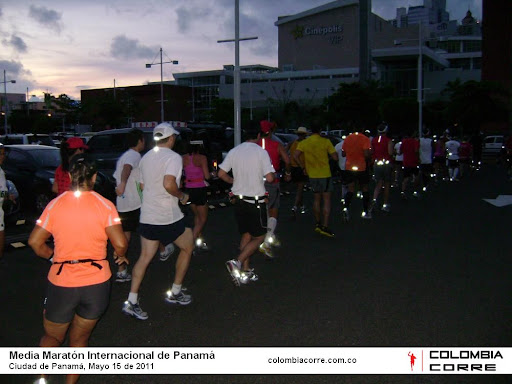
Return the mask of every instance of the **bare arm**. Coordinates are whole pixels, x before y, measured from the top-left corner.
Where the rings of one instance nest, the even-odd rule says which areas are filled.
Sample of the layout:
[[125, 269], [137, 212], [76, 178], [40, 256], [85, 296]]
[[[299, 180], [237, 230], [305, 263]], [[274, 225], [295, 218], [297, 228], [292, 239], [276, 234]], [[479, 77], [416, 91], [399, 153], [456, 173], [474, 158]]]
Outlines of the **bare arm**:
[[54, 194], [58, 194], [58, 188], [57, 181], [55, 180], [52, 186], [52, 191]]
[[30, 235], [28, 241], [29, 246], [32, 248], [36, 255], [42, 258], [49, 260], [53, 255], [53, 249], [48, 246], [46, 242], [50, 237], [51, 233], [47, 231], [43, 228], [38, 225], [36, 225]]
[[203, 173], [205, 179], [208, 180], [210, 177], [210, 173], [208, 168], [208, 164], [206, 156], [202, 156], [201, 159], [201, 166]]
[[303, 168], [305, 167], [303, 159], [302, 160], [301, 155], [303, 152], [297, 149], [296, 149], [294, 153], [294, 157], [295, 161], [299, 164], [301, 168]]
[[265, 175], [265, 179], [267, 183], [271, 183], [273, 182], [275, 178], [275, 174], [272, 172], [269, 173]]
[[129, 164], [125, 164], [121, 173], [121, 181], [119, 185], [117, 186], [116, 190], [116, 194], [119, 196], [123, 195], [125, 191], [127, 181], [130, 175], [132, 170], [132, 166]]
[[121, 264], [124, 263], [128, 264], [129, 262], [126, 258], [126, 252], [128, 247], [128, 243], [123, 231], [121, 224], [116, 224], [106, 228], [105, 231], [114, 249], [114, 259], [117, 264]]
[[388, 153], [390, 156], [393, 155], [393, 142], [390, 140], [388, 143]]
[[335, 150], [335, 152], [329, 154], [332, 160], [333, 159], [334, 161], [338, 161], [338, 154]]
[[163, 185], [166, 191], [173, 196], [177, 197], [183, 205], [188, 201], [188, 196], [187, 194], [182, 192], [179, 188], [176, 181], [176, 177], [172, 175], [164, 175]]
[[226, 173], [223, 169], [219, 168], [218, 175], [219, 178], [229, 184], [233, 184], [233, 178]]

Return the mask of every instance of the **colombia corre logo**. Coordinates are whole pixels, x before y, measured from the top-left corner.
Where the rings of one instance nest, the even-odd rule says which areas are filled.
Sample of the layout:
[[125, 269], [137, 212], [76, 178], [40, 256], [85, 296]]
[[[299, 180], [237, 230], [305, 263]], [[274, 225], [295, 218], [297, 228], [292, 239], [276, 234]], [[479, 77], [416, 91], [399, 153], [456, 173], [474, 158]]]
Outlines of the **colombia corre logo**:
[[410, 360], [410, 363], [411, 371], [415, 370], [414, 369], [415, 361], [417, 357], [410, 351], [409, 351], [408, 355]]

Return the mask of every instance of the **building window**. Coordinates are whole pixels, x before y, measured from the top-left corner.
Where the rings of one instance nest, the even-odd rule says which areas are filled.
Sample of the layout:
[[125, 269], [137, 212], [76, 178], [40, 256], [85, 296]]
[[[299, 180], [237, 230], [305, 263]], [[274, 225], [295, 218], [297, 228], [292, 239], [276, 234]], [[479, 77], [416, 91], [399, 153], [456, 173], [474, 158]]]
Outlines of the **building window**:
[[471, 67], [471, 59], [469, 58], [463, 58], [459, 59], [454, 59], [450, 60], [450, 68], [459, 68], [463, 70], [469, 70]]
[[480, 52], [482, 49], [482, 43], [480, 40], [476, 40], [470, 41], [472, 40], [468, 41], [463, 41], [463, 52]]

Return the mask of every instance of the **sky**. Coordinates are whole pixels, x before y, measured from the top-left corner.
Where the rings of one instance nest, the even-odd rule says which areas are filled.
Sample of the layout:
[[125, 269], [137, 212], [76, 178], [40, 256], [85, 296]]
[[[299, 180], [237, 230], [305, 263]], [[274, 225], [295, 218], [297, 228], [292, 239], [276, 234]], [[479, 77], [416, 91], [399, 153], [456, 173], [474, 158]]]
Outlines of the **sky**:
[[[56, 96], [63, 94], [78, 100], [82, 89], [115, 87], [120, 87], [146, 84], [150, 81], [160, 81], [160, 64], [147, 69], [145, 63], [160, 63], [159, 48], [163, 49], [163, 61], [178, 60], [178, 65], [163, 64], [163, 80], [171, 80], [174, 73], [220, 69], [227, 64], [234, 64], [234, 43], [217, 44], [217, 40], [234, 39], [234, 0], [47, 0], [43, 1], [15, 0], [0, 0], [0, 79], [6, 69], [6, 81], [16, 80], [15, 84], [7, 83], [7, 93], [28, 93], [42, 99], [44, 91]], [[259, 64], [277, 67], [277, 28], [274, 24], [279, 16], [295, 14], [328, 3], [328, 0], [239, 0], [240, 18], [240, 38], [258, 36], [257, 40], [240, 42], [240, 65]], [[447, 9], [451, 19], [461, 20], [469, 8], [477, 20], [482, 18], [482, 0], [447, 0]], [[397, 8], [424, 4], [422, 0], [372, 0], [372, 11], [385, 19], [394, 19]]]

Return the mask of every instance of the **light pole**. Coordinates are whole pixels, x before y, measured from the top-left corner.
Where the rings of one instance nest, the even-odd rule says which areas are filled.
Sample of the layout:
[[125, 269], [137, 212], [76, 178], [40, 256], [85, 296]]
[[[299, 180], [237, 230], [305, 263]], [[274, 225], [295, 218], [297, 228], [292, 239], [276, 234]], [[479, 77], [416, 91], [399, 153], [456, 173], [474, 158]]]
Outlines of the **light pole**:
[[7, 123], [8, 111], [7, 93], [6, 84], [9, 83], [16, 83], [16, 80], [11, 80], [7, 81], [6, 78], [6, 71], [4, 68], [3, 73], [3, 77], [4, 79], [2, 83], [4, 84], [4, 103], [5, 107], [4, 108], [5, 115], [4, 116], [4, 125], [5, 135], [9, 134], [8, 133]]
[[234, 141], [234, 145], [236, 146], [241, 143], [241, 113], [240, 90], [240, 73], [239, 42], [246, 40], [254, 40], [259, 37], [239, 38], [239, 0], [235, 0], [235, 39], [222, 40], [218, 40], [217, 43], [231, 42], [235, 42], [235, 56], [234, 79], [234, 115], [235, 119]]
[[423, 112], [423, 63], [422, 65], [423, 57], [422, 59], [423, 54], [422, 45], [423, 45], [422, 30], [422, 25], [421, 20], [418, 25], [419, 30], [418, 35], [418, 39], [395, 40], [395, 45], [399, 45], [403, 42], [408, 41], [418, 41], [418, 52], [417, 75], [417, 84], [418, 82], [417, 90], [418, 112], [418, 138], [422, 138]]
[[161, 47], [160, 49], [160, 62], [154, 63], [146, 64], [146, 68], [150, 68], [154, 65], [160, 65], [161, 69], [161, 73], [160, 92], [161, 112], [161, 122], [164, 122], [164, 108], [163, 87], [163, 64], [169, 63], [172, 64], [178, 64], [178, 60], [172, 60], [165, 62], [163, 62], [163, 51]]

